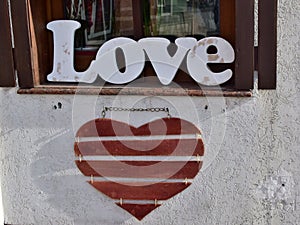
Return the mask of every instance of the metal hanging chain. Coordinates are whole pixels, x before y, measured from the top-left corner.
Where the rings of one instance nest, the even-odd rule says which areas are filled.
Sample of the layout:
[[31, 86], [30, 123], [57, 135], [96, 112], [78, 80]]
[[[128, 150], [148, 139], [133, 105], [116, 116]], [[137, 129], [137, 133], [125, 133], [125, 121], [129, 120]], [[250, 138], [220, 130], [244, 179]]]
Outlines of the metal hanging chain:
[[166, 112], [169, 119], [171, 116], [169, 110], [170, 109], [166, 107], [164, 108], [158, 108], [160, 107], [152, 108], [131, 108], [113, 107], [103, 107], [102, 113], [102, 117], [105, 118], [106, 114], [106, 112], [110, 111], [121, 112]]

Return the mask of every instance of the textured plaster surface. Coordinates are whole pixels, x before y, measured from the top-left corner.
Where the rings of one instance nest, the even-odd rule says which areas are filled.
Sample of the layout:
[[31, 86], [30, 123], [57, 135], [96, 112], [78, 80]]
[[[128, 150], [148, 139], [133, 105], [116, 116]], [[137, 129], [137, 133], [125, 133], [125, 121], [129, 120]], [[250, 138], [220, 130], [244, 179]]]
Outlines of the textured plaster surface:
[[[0, 140], [1, 182], [5, 222], [12, 224], [127, 224], [203, 224], [207, 225], [216, 224], [295, 225], [300, 224], [300, 80], [299, 72], [300, 33], [300, 5], [298, 0], [279, 0], [278, 25], [278, 88], [274, 91], [255, 91], [254, 96], [250, 98], [192, 98], [184, 97], [150, 98], [124, 96], [120, 97], [108, 96], [95, 99], [95, 96], [61, 96], [16, 95], [16, 89], [0, 89], [1, 104], [0, 115]], [[81, 175], [74, 162], [75, 158], [73, 153], [74, 131], [85, 122], [100, 115], [101, 107], [113, 105], [126, 107], [131, 106], [145, 107], [168, 106], [171, 110], [171, 114], [194, 122], [202, 129], [206, 150], [205, 164], [203, 170], [194, 180], [192, 185], [182, 193], [167, 201], [140, 222], [118, 207], [109, 199], [86, 183], [86, 178]], [[164, 113], [146, 114], [129, 115], [129, 122], [136, 126], [152, 120], [154, 116], [163, 117]], [[107, 114], [115, 119], [127, 121], [127, 115], [123, 113]]]

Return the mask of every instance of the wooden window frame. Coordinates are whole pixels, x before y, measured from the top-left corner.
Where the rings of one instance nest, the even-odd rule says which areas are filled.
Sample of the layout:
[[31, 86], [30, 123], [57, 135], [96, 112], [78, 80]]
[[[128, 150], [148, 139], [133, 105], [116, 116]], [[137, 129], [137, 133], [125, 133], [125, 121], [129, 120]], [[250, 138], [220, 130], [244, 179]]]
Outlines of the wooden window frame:
[[[257, 65], [259, 76], [259, 88], [272, 89], [276, 87], [276, 37], [277, 0], [259, 0], [259, 44], [257, 52], [257, 58], [255, 61], [254, 46], [254, 0], [220, 0], [220, 8], [226, 8], [226, 10], [221, 10], [220, 17], [229, 19], [222, 22], [221, 29], [222, 37], [229, 40], [235, 40], [233, 44], [235, 50], [236, 58], [234, 65], [234, 85], [224, 86], [221, 92], [213, 88], [206, 88], [204, 91], [194, 87], [186, 87], [186, 94], [202, 96], [202, 95], [243, 96], [251, 96], [251, 89], [253, 89], [254, 79], [255, 62], [259, 63]], [[13, 31], [14, 35], [14, 63], [18, 76], [18, 80], [20, 88], [19, 93], [55, 94], [72, 94], [76, 93], [78, 87], [73, 84], [44, 84], [47, 71], [47, 63], [52, 62], [51, 53], [51, 46], [42, 43], [49, 43], [49, 32], [46, 32], [46, 20], [59, 19], [55, 9], [51, 7], [50, 1], [54, 4], [62, 4], [60, 0], [48, 0], [44, 1], [36, 0], [21, 0], [17, 1], [11, 1], [11, 7]], [[128, 88], [128, 90], [122, 86], [115, 85], [102, 88], [100, 94], [118, 94], [122, 89], [122, 94], [167, 95], [183, 95], [176, 93], [176, 89], [165, 87], [151, 87], [149, 90], [144, 87]], [[83, 93], [99, 94], [99, 88], [88, 87], [84, 89]], [[136, 12], [141, 12], [138, 8], [140, 4], [133, 4], [133, 10]], [[143, 20], [134, 20], [134, 26], [140, 26]], [[136, 37], [142, 37], [141, 31], [137, 31], [134, 35]], [[141, 13], [135, 17], [142, 18]], [[235, 8], [227, 6], [233, 4]], [[132, 0], [138, 2], [140, 0]], [[47, 8], [42, 6], [47, 5]]]

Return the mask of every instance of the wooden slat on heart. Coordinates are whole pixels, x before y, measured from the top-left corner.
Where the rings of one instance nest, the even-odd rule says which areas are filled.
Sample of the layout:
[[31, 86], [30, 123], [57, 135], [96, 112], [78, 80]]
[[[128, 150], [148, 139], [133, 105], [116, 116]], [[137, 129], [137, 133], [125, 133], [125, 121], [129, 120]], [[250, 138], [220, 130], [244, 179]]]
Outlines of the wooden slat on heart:
[[[120, 162], [112, 161], [81, 161], [77, 160], [76, 163], [81, 172], [86, 176], [103, 177], [120, 177], [120, 174], [125, 174], [127, 178], [147, 178], [170, 179], [191, 179], [195, 177], [198, 173], [202, 163], [194, 162], [171, 162], [143, 161], [137, 161], [139, 162], [131, 161], [124, 161]], [[124, 168], [123, 164], [132, 165], [134, 166]], [[143, 166], [143, 170], [138, 170], [135, 168]]]
[[[196, 126], [189, 122], [178, 118], [164, 118], [150, 122], [140, 127], [136, 128], [125, 123], [109, 119], [98, 119], [90, 121], [83, 125], [77, 132], [74, 147], [75, 155], [80, 158], [75, 163], [85, 176], [91, 177], [89, 183], [95, 188], [104, 194], [117, 201], [116, 204], [124, 209], [140, 220], [160, 205], [158, 201], [166, 200], [181, 192], [191, 184], [189, 180], [194, 178], [200, 170], [202, 163], [199, 159], [204, 153], [204, 145], [202, 140], [200, 131]], [[163, 158], [155, 161], [155, 157]], [[118, 183], [112, 179], [119, 179]], [[149, 205], [149, 200], [154, 203]], [[186, 160], [181, 160], [183, 156]], [[122, 157], [127, 160], [121, 160]], [[194, 157], [194, 160], [189, 158]]]
[[[139, 155], [143, 156], [158, 155], [165, 156], [171, 154], [175, 156], [186, 156], [186, 149], [190, 148], [194, 149], [192, 156], [203, 155], [204, 151], [202, 139], [182, 139], [184, 140], [174, 139], [170, 140], [166, 139], [167, 140], [148, 140], [138, 141], [140, 140], [132, 141], [124, 141], [126, 140], [118, 141], [98, 141], [82, 142], [76, 143], [75, 148], [75, 152], [76, 156], [82, 155], [89, 156], [105, 155], [122, 156], [134, 156]], [[144, 150], [151, 148], [151, 151]], [[135, 149], [130, 148], [131, 146]], [[174, 152], [175, 147], [176, 151]]]
[[141, 183], [137, 182], [131, 182], [126, 184], [128, 185], [108, 181], [106, 182], [93, 182], [89, 182], [97, 189], [108, 196], [114, 199], [120, 199], [127, 200], [125, 199], [134, 200], [153, 200], [153, 204], [155, 199], [158, 200], [166, 200], [172, 197], [176, 194], [182, 191], [188, 187], [192, 183], [187, 183], [187, 184], [183, 182], [179, 183], [156, 183], [152, 184], [152, 183], [147, 184], [146, 182]]

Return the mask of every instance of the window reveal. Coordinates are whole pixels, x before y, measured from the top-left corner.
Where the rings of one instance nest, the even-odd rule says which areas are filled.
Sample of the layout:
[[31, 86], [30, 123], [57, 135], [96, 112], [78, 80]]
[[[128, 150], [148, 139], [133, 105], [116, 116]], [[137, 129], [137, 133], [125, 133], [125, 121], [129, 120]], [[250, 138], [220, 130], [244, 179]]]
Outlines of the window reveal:
[[[51, 71], [52, 65], [52, 58], [51, 33], [46, 31], [45, 27], [48, 22], [57, 19], [65, 19], [63, 0], [48, 0], [44, 1], [34, 0], [22, 0], [17, 2], [13, 1], [11, 2], [15, 49], [14, 50], [14, 62], [18, 75], [19, 86], [23, 89], [18, 92], [27, 93], [39, 93], [43, 92], [47, 93], [54, 89], [53, 87], [49, 87], [44, 77]], [[234, 46], [236, 54], [236, 59], [233, 67], [235, 76], [225, 85], [223, 90], [247, 90], [251, 89], [253, 84], [254, 58], [253, 38], [254, 30], [253, 28], [254, 0], [245, 1], [233, 0], [220, 0], [219, 5], [219, 20], [220, 36], [226, 39]], [[257, 51], [258, 59], [259, 81], [261, 88], [269, 88], [276, 87], [270, 81], [276, 79], [276, 73], [272, 74], [266, 73], [276, 71], [276, 60], [273, 59], [276, 54], [276, 19], [277, 1], [270, 2], [265, 0], [259, 0], [259, 32], [260, 44]], [[144, 33], [143, 29], [137, 31], [137, 27], [143, 27], [143, 16], [140, 7], [142, 1], [138, 0], [133, 0], [132, 9], [133, 13], [138, 18], [133, 20], [134, 28], [134, 38], [140, 39]], [[84, 61], [79, 58], [85, 59], [89, 57], [89, 63], [93, 57], [90, 53], [85, 52], [77, 55], [76, 66], [84, 68]], [[36, 91], [38, 87], [47, 88], [40, 92]], [[4, 15], [8, 7], [0, 8]], [[65, 89], [62, 86], [60, 93], [64, 93]], [[272, 61], [265, 62], [267, 57]], [[33, 89], [24, 89], [22, 88], [35, 88]], [[112, 92], [107, 89], [111, 95]], [[263, 65], [267, 65], [268, 69]]]

